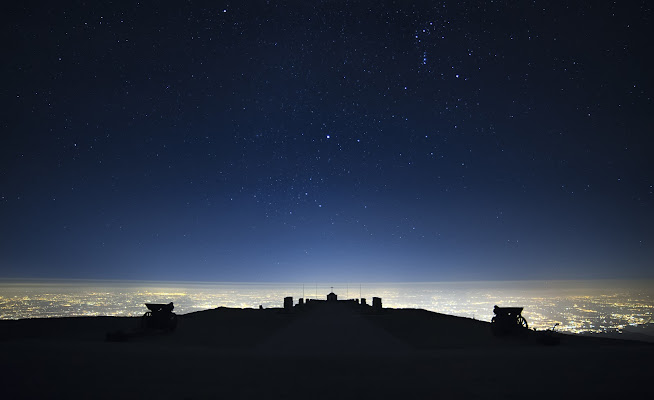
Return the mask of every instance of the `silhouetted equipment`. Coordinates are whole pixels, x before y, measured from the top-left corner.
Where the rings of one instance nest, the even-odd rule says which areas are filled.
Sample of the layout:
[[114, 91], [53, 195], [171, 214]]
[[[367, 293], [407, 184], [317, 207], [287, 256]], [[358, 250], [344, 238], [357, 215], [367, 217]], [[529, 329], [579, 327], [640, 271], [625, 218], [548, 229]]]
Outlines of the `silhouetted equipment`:
[[328, 302], [333, 301], [337, 301], [337, 296], [332, 290], [327, 296], [327, 300]]
[[177, 325], [177, 315], [171, 311], [174, 309], [173, 301], [167, 304], [146, 303], [145, 305], [149, 311], [144, 314], [141, 321], [143, 330], [151, 330], [155, 329], [169, 331], [174, 331]]
[[544, 331], [538, 331], [538, 341], [542, 344], [549, 346], [559, 345], [561, 341], [560, 336], [556, 334], [555, 330], [559, 323], [557, 323], [551, 328]]
[[156, 334], [171, 332], [175, 330], [177, 325], [177, 316], [172, 311], [175, 305], [171, 302], [167, 304], [146, 303], [145, 306], [149, 309], [142, 317], [140, 321], [140, 327], [124, 331], [120, 330], [107, 332], [106, 337], [106, 341], [119, 342], [123, 342], [127, 341], [131, 338], [141, 337]]
[[493, 310], [495, 315], [491, 321], [491, 327], [494, 335], [509, 335], [524, 332], [528, 329], [528, 324], [525, 318], [521, 314], [523, 307], [499, 307], [496, 305]]

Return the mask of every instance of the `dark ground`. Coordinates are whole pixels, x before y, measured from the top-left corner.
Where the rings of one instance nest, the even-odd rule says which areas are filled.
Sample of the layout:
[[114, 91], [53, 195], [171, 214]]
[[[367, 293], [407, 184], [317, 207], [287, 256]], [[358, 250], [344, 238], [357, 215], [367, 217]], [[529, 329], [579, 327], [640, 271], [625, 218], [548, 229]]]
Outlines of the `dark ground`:
[[105, 332], [138, 327], [138, 319], [102, 317], [0, 321], [0, 347], [2, 351], [2, 372], [0, 380], [4, 398], [131, 398], [194, 399], [217, 398], [403, 398], [474, 398], [493, 399], [622, 397], [649, 395], [653, 373], [654, 345], [644, 343], [563, 335], [559, 346], [543, 346], [535, 333], [516, 338], [499, 338], [491, 335], [488, 323], [419, 310], [387, 310], [382, 314], [362, 314], [338, 303], [334, 308], [324, 304], [312, 310], [287, 315], [276, 309], [263, 310], [215, 309], [180, 316], [177, 330], [171, 334], [140, 337], [124, 342], [105, 342]]

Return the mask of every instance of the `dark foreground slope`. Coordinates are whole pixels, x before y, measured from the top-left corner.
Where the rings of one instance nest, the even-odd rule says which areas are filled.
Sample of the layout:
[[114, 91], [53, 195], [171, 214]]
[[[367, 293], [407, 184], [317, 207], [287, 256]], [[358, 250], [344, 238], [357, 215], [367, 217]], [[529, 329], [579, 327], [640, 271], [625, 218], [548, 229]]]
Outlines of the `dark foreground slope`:
[[217, 398], [494, 398], [609, 397], [647, 394], [653, 368], [654, 346], [638, 343], [565, 336], [560, 346], [542, 346], [533, 335], [514, 339], [492, 337], [487, 323], [418, 310], [388, 310], [382, 315], [362, 315], [348, 307], [328, 307], [325, 303], [311, 311], [284, 314], [277, 310], [216, 309], [181, 316], [177, 331], [172, 334], [147, 336], [120, 343], [104, 342], [106, 331], [129, 328], [138, 324], [137, 318], [76, 318], [41, 320], [0, 321], [0, 346], [3, 357], [0, 379], [3, 398], [129, 398], [194, 399]]

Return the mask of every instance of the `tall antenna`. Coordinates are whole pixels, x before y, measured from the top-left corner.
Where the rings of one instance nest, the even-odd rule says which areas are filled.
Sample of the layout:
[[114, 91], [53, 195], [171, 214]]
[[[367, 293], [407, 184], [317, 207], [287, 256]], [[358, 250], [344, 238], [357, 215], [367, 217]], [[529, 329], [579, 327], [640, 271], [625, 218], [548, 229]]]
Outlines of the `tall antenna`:
[[362, 297], [361, 284], [360, 282], [360, 299], [359, 297], [360, 301]]

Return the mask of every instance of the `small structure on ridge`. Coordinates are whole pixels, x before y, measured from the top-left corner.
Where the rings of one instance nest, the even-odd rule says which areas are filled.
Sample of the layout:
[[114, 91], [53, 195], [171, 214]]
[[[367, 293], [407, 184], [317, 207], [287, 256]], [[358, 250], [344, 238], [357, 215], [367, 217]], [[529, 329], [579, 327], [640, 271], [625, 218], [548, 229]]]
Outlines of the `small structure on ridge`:
[[284, 298], [284, 310], [287, 312], [292, 312], [293, 310], [293, 297], [289, 296]]
[[377, 311], [381, 311], [382, 309], [382, 299], [379, 297], [373, 297], [373, 301], [372, 304], [373, 310]]
[[141, 326], [143, 330], [153, 330], [174, 331], [177, 325], [177, 315], [171, 311], [174, 309], [173, 301], [167, 304], [145, 303], [145, 306], [149, 309], [143, 316], [141, 322]]
[[525, 318], [521, 314], [523, 307], [499, 307], [495, 304], [493, 311], [495, 315], [491, 321], [491, 326], [493, 334], [497, 336], [509, 335], [513, 334], [526, 332], [528, 328], [528, 324]]

